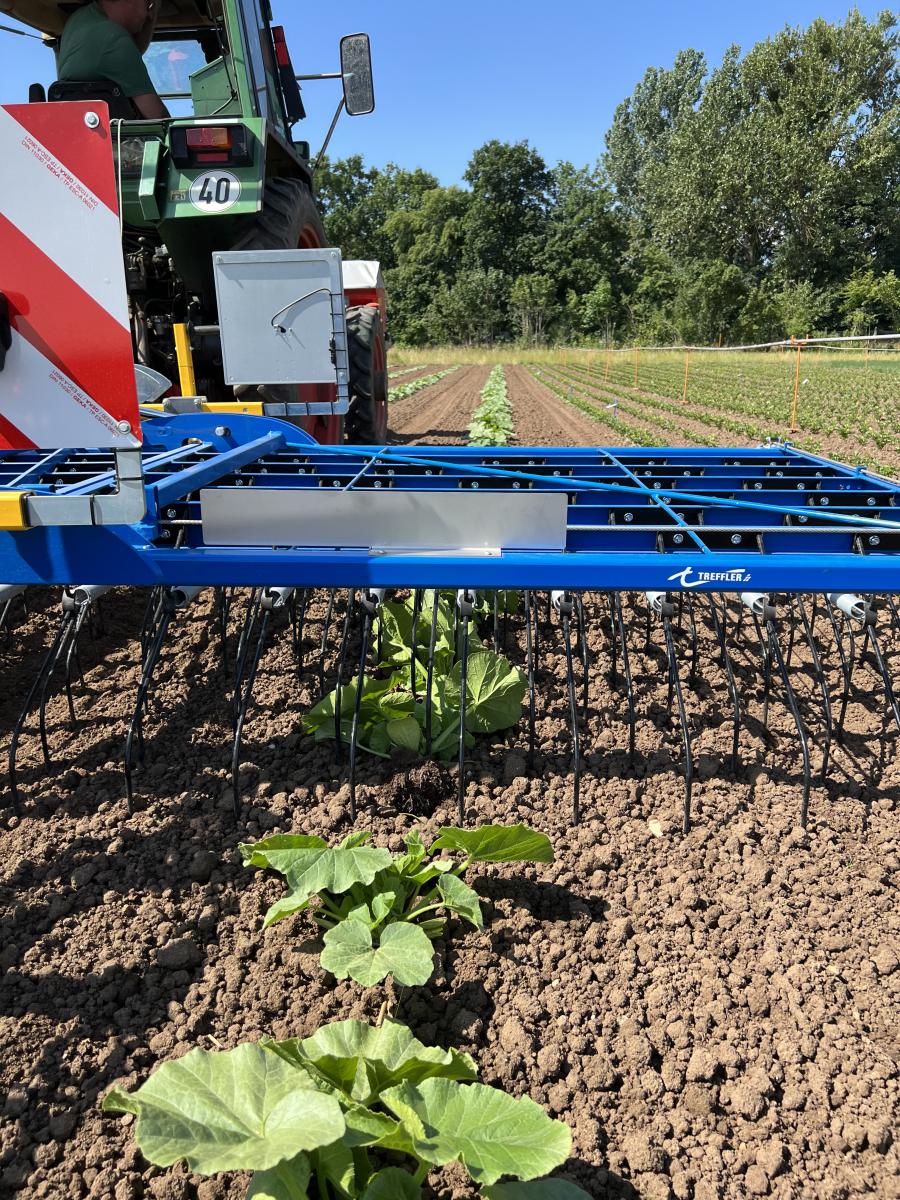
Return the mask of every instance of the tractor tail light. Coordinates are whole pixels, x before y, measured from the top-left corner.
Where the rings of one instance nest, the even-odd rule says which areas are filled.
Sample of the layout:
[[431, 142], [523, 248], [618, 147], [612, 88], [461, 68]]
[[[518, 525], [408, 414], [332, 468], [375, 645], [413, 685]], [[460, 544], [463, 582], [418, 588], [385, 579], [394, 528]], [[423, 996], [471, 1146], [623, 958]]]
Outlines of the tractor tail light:
[[196, 151], [230, 149], [232, 145], [232, 130], [228, 127], [211, 127], [200, 126], [187, 129], [186, 134], [186, 144], [189, 149]]
[[272, 31], [276, 61], [279, 67], [291, 67], [291, 62], [283, 27], [279, 26], [273, 26]]

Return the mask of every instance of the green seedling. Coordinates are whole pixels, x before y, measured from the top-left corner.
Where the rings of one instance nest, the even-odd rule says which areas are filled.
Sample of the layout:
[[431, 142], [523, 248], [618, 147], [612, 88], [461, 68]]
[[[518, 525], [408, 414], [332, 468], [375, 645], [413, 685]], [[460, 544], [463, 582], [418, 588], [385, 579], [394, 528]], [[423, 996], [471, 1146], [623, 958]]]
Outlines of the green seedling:
[[528, 1097], [513, 1098], [499, 1089], [478, 1083], [475, 1063], [466, 1053], [422, 1045], [403, 1024], [387, 1020], [379, 1028], [349, 1020], [323, 1026], [310, 1038], [244, 1044], [223, 1053], [194, 1049], [182, 1058], [163, 1064], [132, 1094], [115, 1089], [104, 1098], [103, 1111], [134, 1114], [136, 1141], [146, 1159], [163, 1168], [183, 1160], [191, 1172], [206, 1176], [235, 1171], [253, 1171], [246, 1200], [419, 1200], [426, 1175], [435, 1169], [459, 1161], [488, 1200], [585, 1200], [587, 1193], [566, 1181], [543, 1178], [567, 1159], [571, 1149], [571, 1131]]
[[[360, 702], [357, 741], [361, 748], [385, 758], [397, 749], [423, 754], [426, 747], [426, 693], [429, 683], [427, 666], [434, 619], [435, 637], [431, 671], [430, 708], [431, 754], [438, 759], [453, 759], [458, 747], [462, 670], [457, 654], [454, 617], [454, 594], [425, 590], [419, 614], [414, 613], [413, 597], [381, 604], [373, 632], [373, 644], [379, 649], [373, 675], [364, 678]], [[470, 632], [466, 687], [466, 744], [473, 744], [475, 733], [489, 733], [512, 727], [518, 722], [528, 685], [525, 675], [503, 656], [487, 649], [474, 631]], [[357, 685], [355, 681], [329, 693], [303, 717], [302, 728], [319, 742], [334, 739], [336, 731], [336, 707], [340, 705], [341, 738], [350, 741]], [[479, 615], [486, 616], [491, 607], [485, 598], [479, 604]], [[509, 594], [497, 593], [500, 606], [509, 609]]]
[[389, 975], [401, 986], [425, 984], [434, 972], [432, 941], [443, 934], [448, 913], [459, 917], [480, 929], [484, 922], [479, 896], [462, 878], [476, 862], [552, 862], [554, 855], [549, 838], [522, 825], [487, 825], [472, 830], [444, 827], [428, 849], [415, 829], [405, 836], [406, 851], [400, 855], [368, 845], [370, 833], [351, 833], [334, 849], [319, 837], [307, 835], [277, 835], [239, 847], [245, 866], [273, 869], [284, 876], [290, 891], [267, 911], [264, 928], [296, 912], [308, 910], [324, 933], [321, 965], [340, 979], [350, 977], [365, 986], [374, 986]]
[[508, 396], [503, 365], [498, 365], [493, 368], [481, 393], [481, 401], [474, 413], [469, 429], [469, 439], [471, 444], [489, 446], [505, 446], [513, 436], [514, 430], [511, 405]]

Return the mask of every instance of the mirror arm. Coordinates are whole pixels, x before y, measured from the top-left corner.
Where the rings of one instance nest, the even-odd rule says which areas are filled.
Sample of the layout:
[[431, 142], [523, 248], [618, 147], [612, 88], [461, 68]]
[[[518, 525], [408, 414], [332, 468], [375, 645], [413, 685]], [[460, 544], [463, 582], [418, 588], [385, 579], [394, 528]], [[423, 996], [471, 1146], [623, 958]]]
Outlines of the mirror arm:
[[336, 110], [323, 144], [317, 156], [312, 169], [313, 173], [317, 170], [329, 144], [341, 114], [345, 106], [345, 98], [342, 96]]
[[295, 75], [295, 79], [299, 81], [307, 81], [329, 79], [342, 79], [342, 72], [335, 72], [333, 73], [305, 74], [299, 74]]

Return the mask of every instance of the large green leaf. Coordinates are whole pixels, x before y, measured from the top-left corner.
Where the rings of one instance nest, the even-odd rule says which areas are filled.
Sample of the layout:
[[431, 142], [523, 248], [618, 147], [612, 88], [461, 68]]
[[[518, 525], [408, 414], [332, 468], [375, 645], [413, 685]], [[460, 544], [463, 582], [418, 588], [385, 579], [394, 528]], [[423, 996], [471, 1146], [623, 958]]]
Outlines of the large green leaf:
[[[337, 689], [334, 689], [304, 715], [301, 723], [305, 732], [310, 733], [322, 727], [333, 729], [337, 699]], [[381, 696], [386, 692], [390, 681], [366, 676], [363, 682], [363, 688], [360, 704], [360, 714], [363, 721], [367, 720], [372, 713], [377, 712]], [[341, 686], [340, 716], [349, 720], [354, 713], [356, 693], [356, 681], [352, 680]]]
[[388, 736], [392, 744], [404, 749], [417, 752], [424, 746], [424, 740], [422, 730], [416, 718], [411, 715], [388, 721], [386, 726]]
[[391, 1167], [380, 1171], [372, 1177], [363, 1195], [361, 1200], [420, 1200], [421, 1194], [421, 1188], [410, 1174], [398, 1168]]
[[571, 1151], [571, 1133], [566, 1125], [551, 1118], [528, 1097], [514, 1098], [501, 1091], [478, 1083], [464, 1084], [444, 1079], [429, 1079], [417, 1085], [403, 1083], [382, 1093], [381, 1099], [407, 1127], [418, 1157], [440, 1166], [459, 1159], [476, 1182], [491, 1184], [506, 1175], [528, 1180], [544, 1175], [565, 1161]]
[[267, 914], [264, 923], [266, 927], [289, 912], [297, 911], [305, 906], [311, 897], [324, 891], [340, 895], [357, 883], [371, 883], [378, 872], [389, 866], [392, 860], [391, 851], [362, 845], [331, 848], [319, 839], [312, 839], [299, 835], [277, 835], [252, 844], [242, 844], [240, 848], [246, 864], [271, 868], [284, 875], [290, 888], [290, 894], [274, 905]]
[[[518, 722], [528, 685], [526, 675], [502, 656], [486, 650], [480, 650], [469, 655], [467, 667], [466, 704], [466, 727], [472, 732], [490, 732], [507, 728]], [[461, 662], [454, 666], [450, 677], [461, 687]]]
[[[184, 1158], [192, 1172], [207, 1175], [226, 1170], [267, 1170], [303, 1151], [327, 1145], [344, 1135], [345, 1124], [338, 1101], [318, 1090], [310, 1075], [254, 1044], [245, 1044], [226, 1052], [208, 1052], [196, 1049], [181, 1058], [162, 1065], [136, 1092], [130, 1094], [128, 1111], [137, 1111], [136, 1138], [144, 1156], [155, 1165], [168, 1166]], [[119, 1110], [118, 1098], [115, 1093], [104, 1101], [104, 1108]]]
[[357, 920], [347, 920], [328, 930], [324, 937], [324, 947], [320, 959], [322, 967], [340, 980], [350, 976], [364, 986], [373, 986], [390, 974], [402, 986], [418, 986], [426, 983], [433, 973], [433, 948], [426, 934], [417, 926], [401, 922], [388, 925], [382, 931], [377, 945], [373, 945], [372, 933], [367, 924]]
[[453, 849], [463, 852], [474, 862], [504, 862], [521, 861], [550, 863], [554, 861], [553, 847], [548, 837], [521, 824], [509, 826], [491, 824], [472, 829], [463, 829], [456, 827], [443, 827], [430, 848], [430, 854], [439, 849]]
[[483, 917], [480, 902], [477, 893], [456, 876], [451, 874], [446, 874], [439, 877], [436, 886], [446, 906], [468, 920], [478, 928], [483, 928]]
[[307, 1188], [311, 1175], [309, 1160], [305, 1154], [300, 1154], [291, 1160], [283, 1162], [268, 1170], [254, 1173], [245, 1200], [309, 1200]]
[[267, 1048], [300, 1067], [312, 1067], [326, 1081], [364, 1106], [373, 1103], [382, 1091], [404, 1081], [415, 1083], [436, 1076], [458, 1080], [477, 1080], [477, 1069], [471, 1057], [454, 1049], [448, 1050], [423, 1045], [403, 1023], [387, 1019], [379, 1028], [354, 1020], [335, 1022], [324, 1026], [307, 1039], [265, 1044]]
[[527, 1182], [513, 1182], [493, 1185], [483, 1189], [482, 1194], [488, 1200], [590, 1200], [589, 1194], [568, 1181], [556, 1179], [540, 1179]]

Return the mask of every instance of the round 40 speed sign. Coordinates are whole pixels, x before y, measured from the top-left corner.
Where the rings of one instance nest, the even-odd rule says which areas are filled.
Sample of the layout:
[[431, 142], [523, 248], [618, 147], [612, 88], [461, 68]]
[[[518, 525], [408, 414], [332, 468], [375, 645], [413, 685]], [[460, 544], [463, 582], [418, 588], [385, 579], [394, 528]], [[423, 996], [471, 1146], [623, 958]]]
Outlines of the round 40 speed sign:
[[211, 170], [197, 177], [192, 183], [189, 194], [190, 203], [202, 213], [220, 213], [232, 207], [239, 199], [241, 192], [241, 181], [232, 173], [224, 170]]

